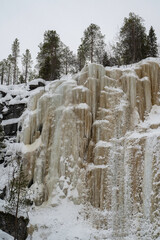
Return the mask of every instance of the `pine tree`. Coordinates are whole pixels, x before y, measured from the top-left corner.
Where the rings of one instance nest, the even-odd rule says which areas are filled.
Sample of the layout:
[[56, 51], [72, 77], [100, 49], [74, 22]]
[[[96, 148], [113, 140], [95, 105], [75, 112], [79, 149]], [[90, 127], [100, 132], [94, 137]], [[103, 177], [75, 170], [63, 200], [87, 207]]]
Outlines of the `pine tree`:
[[81, 44], [78, 49], [77, 54], [78, 68], [79, 72], [84, 66], [86, 61], [85, 53], [85, 50], [83, 44]]
[[105, 50], [104, 35], [102, 35], [100, 28], [100, 27], [95, 24], [90, 24], [90, 25], [84, 32], [84, 37], [82, 38], [82, 42], [79, 48], [80, 51], [80, 49], [82, 50], [83, 48], [84, 57], [85, 55], [85, 60], [87, 60], [91, 62], [91, 63], [94, 62], [102, 64], [104, 52]]
[[12, 75], [12, 55], [10, 54], [7, 59], [7, 85], [9, 85], [11, 81]]
[[7, 59], [3, 59], [0, 63], [0, 80], [1, 84], [5, 84], [9, 85], [10, 83], [11, 76], [12, 70], [12, 58], [10, 54]]
[[60, 74], [60, 50], [61, 52], [60, 43], [60, 39], [56, 31], [50, 31], [46, 31], [44, 34], [44, 42], [39, 45], [40, 51], [37, 56], [39, 67], [39, 76], [47, 80], [53, 80], [59, 78]]
[[21, 74], [19, 78], [19, 83], [21, 83], [19, 84], [26, 83], [23, 75]]
[[77, 65], [76, 58], [72, 51], [67, 46], [63, 44], [63, 48], [62, 48], [60, 61], [61, 67], [61, 74], [65, 74], [67, 75], [69, 73], [73, 74], [74, 73], [77, 71]]
[[18, 59], [20, 50], [19, 47], [19, 40], [16, 38], [12, 45], [12, 56], [13, 72], [13, 84], [16, 84], [18, 81]]
[[46, 80], [51, 80], [51, 60], [49, 56], [47, 56], [46, 58], [45, 56], [45, 60], [44, 58], [42, 63], [40, 63], [39, 76]]
[[[24, 77], [24, 82], [27, 83], [28, 81], [31, 68], [32, 62], [31, 54], [29, 50], [30, 49], [26, 49], [25, 55], [24, 53], [22, 56], [22, 64], [24, 68], [24, 75], [23, 79]], [[22, 81], [22, 76], [21, 79]]]
[[18, 215], [20, 207], [25, 205], [25, 201], [26, 197], [27, 189], [28, 182], [27, 177], [24, 173], [23, 166], [23, 160], [21, 157], [20, 153], [17, 153], [16, 158], [16, 166], [14, 166], [12, 174], [12, 179], [10, 183], [9, 191], [9, 195], [7, 200], [8, 202], [6, 209], [8, 211], [12, 213], [15, 213], [15, 233], [14, 240], [19, 239], [18, 234]]
[[6, 71], [6, 60], [5, 59], [1, 61], [0, 64], [0, 71], [1, 85], [5, 84], [4, 83]]
[[102, 62], [104, 67], [109, 66], [110, 66], [110, 63], [107, 52], [104, 52], [103, 58]]
[[148, 47], [148, 57], [157, 57], [158, 55], [158, 49], [157, 38], [154, 30], [152, 26], [151, 25], [149, 32], [148, 39], [147, 37], [148, 43], [147, 41]]
[[133, 14], [135, 13], [130, 13], [128, 18], [124, 18], [124, 23], [120, 30], [120, 34], [119, 38], [120, 40], [117, 44], [116, 48], [118, 53], [121, 57], [121, 62], [124, 64], [128, 64], [136, 62], [146, 57], [147, 55], [147, 39], [146, 30], [143, 24], [143, 22], [142, 18], [137, 15]]

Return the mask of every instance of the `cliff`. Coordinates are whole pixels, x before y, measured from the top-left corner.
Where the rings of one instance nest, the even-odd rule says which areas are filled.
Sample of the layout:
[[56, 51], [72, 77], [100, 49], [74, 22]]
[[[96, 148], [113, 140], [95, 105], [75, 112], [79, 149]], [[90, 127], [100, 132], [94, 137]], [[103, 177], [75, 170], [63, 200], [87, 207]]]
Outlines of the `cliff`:
[[67, 198], [71, 200], [76, 204], [90, 204], [90, 209], [87, 213], [93, 225], [99, 228], [111, 229], [111, 239], [129, 239], [124, 237], [132, 235], [134, 239], [158, 239], [160, 232], [160, 207], [159, 203], [160, 197], [160, 83], [160, 63], [158, 59], [147, 59], [131, 66], [120, 68], [105, 68], [101, 65], [93, 64], [84, 67], [82, 71], [72, 78], [64, 78], [50, 83], [31, 94], [26, 109], [19, 122], [16, 148], [21, 149], [23, 155], [24, 169], [27, 173], [30, 184], [30, 190], [33, 194], [33, 201], [38, 205], [45, 204], [55, 206], [60, 203], [60, 199]]

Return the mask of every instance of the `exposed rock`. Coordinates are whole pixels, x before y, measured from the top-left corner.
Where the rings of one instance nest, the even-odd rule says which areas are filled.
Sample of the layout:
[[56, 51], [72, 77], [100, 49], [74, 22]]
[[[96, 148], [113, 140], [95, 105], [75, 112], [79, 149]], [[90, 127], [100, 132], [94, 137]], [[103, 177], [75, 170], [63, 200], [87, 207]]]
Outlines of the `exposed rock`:
[[0, 123], [0, 163], [1, 165], [4, 161], [4, 150], [6, 146], [3, 141], [4, 141], [4, 131], [2, 126], [1, 125]]
[[18, 123], [14, 123], [12, 124], [8, 124], [4, 126], [4, 129], [5, 135], [9, 136], [13, 136], [17, 134], [17, 127]]
[[1, 114], [4, 106], [2, 105], [4, 104], [0, 104], [0, 112]]
[[[0, 225], [0, 229], [14, 237], [15, 235], [15, 216], [12, 215], [8, 213], [0, 212], [0, 220], [1, 218]], [[29, 220], [24, 218], [25, 217], [21, 217], [19, 218], [18, 219], [18, 240], [25, 240], [27, 237], [27, 227]]]
[[5, 198], [6, 194], [6, 186], [1, 190], [0, 188], [0, 199], [4, 200], [3, 199]]
[[7, 94], [5, 91], [1, 90], [0, 91], [0, 98], [5, 97]]
[[32, 81], [29, 83], [29, 90], [33, 90], [39, 87], [43, 87], [47, 84], [45, 84], [45, 80], [41, 79], [37, 79]]
[[10, 105], [9, 106], [8, 104], [7, 109], [4, 113], [3, 111], [3, 120], [6, 120], [15, 118], [19, 118], [22, 114], [25, 108], [26, 108], [26, 104], [22, 103], [18, 103], [20, 104]]

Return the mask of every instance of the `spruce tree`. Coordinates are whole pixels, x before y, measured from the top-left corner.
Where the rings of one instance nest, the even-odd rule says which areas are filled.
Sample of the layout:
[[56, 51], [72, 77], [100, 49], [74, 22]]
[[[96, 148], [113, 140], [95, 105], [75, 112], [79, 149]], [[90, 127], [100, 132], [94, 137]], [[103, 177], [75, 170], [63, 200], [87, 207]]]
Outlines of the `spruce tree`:
[[72, 51], [67, 46], [63, 44], [63, 48], [62, 48], [60, 60], [61, 70], [61, 74], [66, 74], [71, 73], [71, 74], [76, 72], [77, 70], [77, 65], [76, 58]]
[[51, 60], [49, 56], [46, 56], [48, 57], [44, 57], [46, 58], [42, 60], [44, 61], [40, 63], [39, 76], [46, 80], [51, 80]]
[[80, 51], [80, 49], [82, 50], [83, 48], [84, 57], [85, 55], [85, 60], [89, 60], [92, 64], [93, 62], [102, 64], [103, 58], [104, 53], [105, 49], [104, 35], [102, 35], [100, 28], [100, 27], [95, 24], [90, 24], [90, 26], [84, 31], [84, 35], [82, 39], [81, 40], [82, 42], [79, 48]]
[[13, 214], [15, 214], [15, 234], [14, 238], [15, 240], [19, 239], [19, 235], [18, 230], [19, 229], [18, 222], [18, 214], [20, 210], [20, 207], [24, 207], [26, 204], [26, 198], [28, 182], [27, 176], [24, 172], [23, 167], [23, 160], [20, 153], [17, 153], [16, 156], [16, 165], [13, 165], [12, 179], [9, 186], [9, 194], [7, 199], [7, 203], [6, 210], [12, 213]]
[[[29, 79], [30, 70], [31, 70], [32, 61], [31, 54], [29, 50], [30, 49], [26, 49], [25, 54], [22, 55], [22, 63], [24, 70], [24, 75], [23, 79], [24, 77], [24, 82], [27, 83]], [[22, 80], [22, 77], [21, 78]]]
[[12, 56], [13, 72], [13, 84], [19, 83], [18, 82], [18, 59], [20, 50], [19, 45], [19, 40], [16, 38], [12, 45]]
[[109, 66], [110, 66], [110, 63], [107, 52], [105, 52], [103, 56], [103, 61], [102, 62], [104, 67]]
[[12, 55], [10, 54], [7, 59], [7, 84], [8, 86], [11, 82], [12, 74]]
[[77, 54], [78, 68], [79, 72], [84, 66], [86, 61], [85, 52], [84, 46], [85, 45], [81, 44], [78, 49]]
[[6, 69], [6, 60], [5, 59], [1, 61], [0, 64], [0, 74], [1, 82], [0, 80], [2, 86], [4, 84]]
[[61, 51], [60, 44], [60, 39], [56, 31], [50, 31], [46, 31], [44, 34], [44, 42], [39, 45], [40, 51], [38, 54], [37, 58], [39, 67], [39, 76], [45, 79], [46, 80], [53, 80], [59, 78], [60, 74], [60, 49]]
[[151, 25], [149, 32], [148, 39], [147, 37], [148, 43], [147, 41], [148, 45], [148, 57], [157, 57], [158, 55], [158, 49], [157, 38], [154, 30], [152, 26]]
[[147, 39], [146, 30], [143, 24], [143, 22], [142, 18], [137, 15], [133, 13], [130, 13], [128, 18], [124, 18], [124, 23], [120, 30], [119, 41], [116, 46], [118, 54], [121, 58], [121, 63], [126, 64], [134, 63], [138, 61], [139, 61], [147, 56]]

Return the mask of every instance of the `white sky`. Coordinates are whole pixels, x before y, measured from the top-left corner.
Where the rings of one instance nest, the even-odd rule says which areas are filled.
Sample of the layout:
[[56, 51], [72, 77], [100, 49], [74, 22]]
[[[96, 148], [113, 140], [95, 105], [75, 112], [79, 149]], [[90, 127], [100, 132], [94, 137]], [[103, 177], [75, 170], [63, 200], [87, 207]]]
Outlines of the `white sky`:
[[20, 54], [24, 53], [26, 48], [30, 49], [33, 59], [35, 59], [39, 49], [38, 47], [39, 43], [43, 41], [43, 35], [46, 30], [56, 30], [62, 40], [70, 49], [76, 53], [76, 51], [81, 41], [80, 40], [83, 35], [84, 30], [92, 23], [94, 23], [100, 26], [102, 34], [105, 34], [106, 38], [106, 43], [112, 42], [123, 23], [124, 17], [128, 17], [129, 12], [133, 12], [141, 17], [145, 20], [144, 24], [148, 32], [151, 24], [155, 30], [159, 43], [160, 41], [160, 0], [0, 0], [0, 60], [5, 59], [11, 52], [11, 46], [16, 37], [20, 42]]

